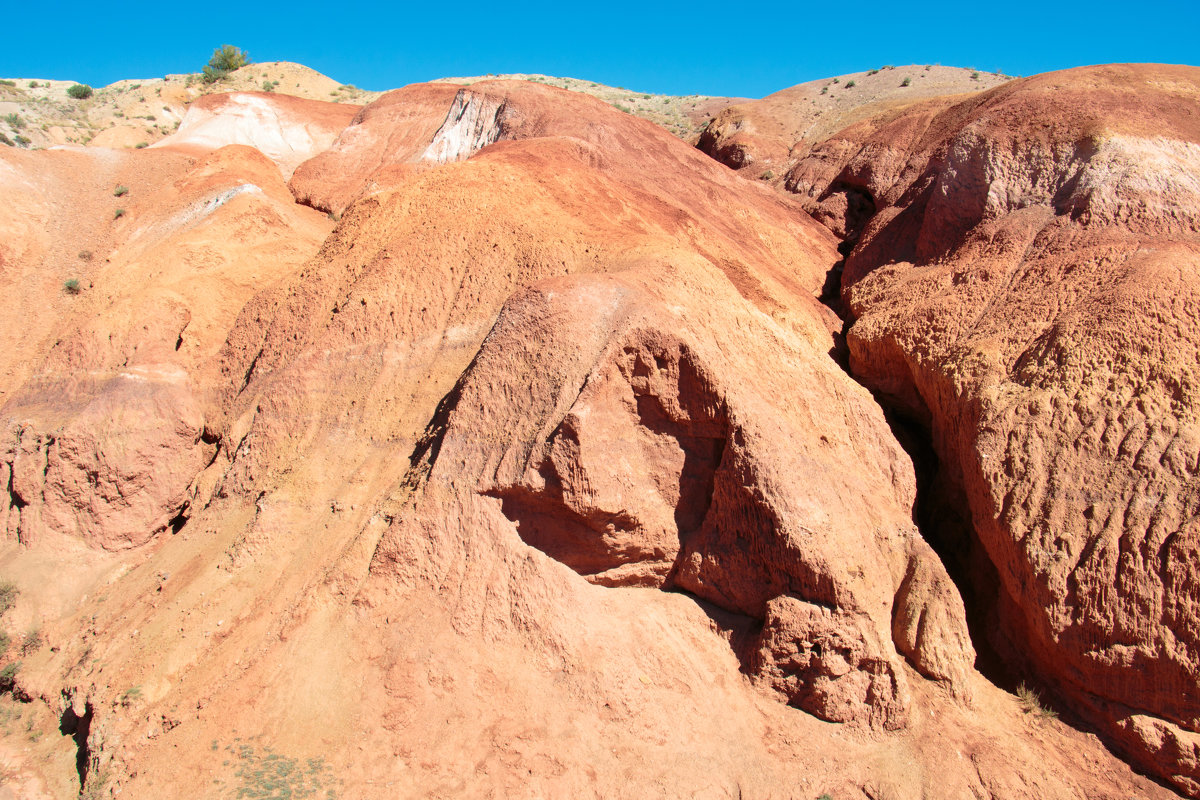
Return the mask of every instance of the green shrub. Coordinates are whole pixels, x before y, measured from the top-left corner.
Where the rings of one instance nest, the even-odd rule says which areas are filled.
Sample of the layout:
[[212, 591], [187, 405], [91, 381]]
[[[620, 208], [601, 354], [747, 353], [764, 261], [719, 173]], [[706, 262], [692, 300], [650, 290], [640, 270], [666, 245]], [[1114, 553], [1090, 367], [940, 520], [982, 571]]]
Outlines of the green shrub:
[[879, 73], [880, 69], [872, 69], [867, 72], [868, 77], [869, 76], [874, 75]]
[[12, 690], [15, 684], [15, 677], [19, 670], [20, 666], [20, 661], [14, 661], [4, 666], [0, 671], [0, 692]]
[[911, 85], [911, 78], [909, 77], [905, 77], [901, 84], [902, 87], [907, 87]]
[[0, 616], [3, 616], [14, 604], [20, 592], [16, 585], [11, 581], [4, 581], [0, 583]]
[[128, 187], [122, 185], [118, 185], [113, 192], [113, 196], [120, 197], [128, 193]]
[[5, 631], [0, 631], [0, 656], [4, 655], [8, 649], [11, 642], [9, 635]]
[[0, 79], [0, 85], [10, 86], [11, 87], [15, 87], [16, 85], [15, 81], [6, 79]]
[[845, 88], [852, 88], [856, 86], [856, 82], [854, 80], [850, 80], [845, 84]]
[[135, 149], [143, 149], [147, 147], [149, 143], [147, 142], [139, 142], [139, 143], [135, 145]]
[[230, 778], [217, 778], [217, 788], [220, 795], [255, 800], [272, 800], [276, 798], [335, 798], [340, 782], [322, 757], [299, 759], [277, 753], [265, 746], [259, 749], [235, 740], [236, 744], [225, 746], [231, 757], [227, 762], [234, 773]]
[[760, 180], [764, 180], [768, 181], [775, 178], [775, 173], [771, 170], [766, 170], [759, 176]]
[[40, 84], [36, 81], [30, 81], [28, 85], [28, 88], [38, 88]]
[[89, 85], [76, 83], [66, 89], [66, 94], [73, 99], [82, 100], [89, 98], [93, 95], [93, 89]]
[[1058, 713], [1044, 704], [1039, 694], [1022, 682], [1017, 686], [1016, 694], [1024, 712], [1039, 718], [1054, 719], [1058, 717]]
[[79, 294], [82, 290], [81, 285], [79, 280], [75, 278], [71, 278], [63, 282], [63, 290], [68, 294], [74, 295]]
[[26, 146], [30, 144], [31, 140], [24, 136], [17, 133], [14, 138], [16, 144], [22, 146]]
[[23, 638], [21, 646], [21, 655], [27, 655], [35, 651], [41, 647], [44, 642], [42, 635], [39, 629], [35, 628], [31, 628], [26, 633]]
[[3, 120], [11, 126], [13, 130], [19, 130], [25, 127], [26, 123], [17, 113], [11, 113], [4, 116]]
[[120, 697], [120, 705], [127, 707], [131, 705], [141, 697], [142, 691], [140, 686], [134, 686], [129, 689]]
[[113, 218], [115, 220], [120, 218], [125, 215], [125, 211], [122, 207], [115, 210]]
[[208, 63], [202, 70], [202, 79], [207, 85], [225, 78], [231, 73], [249, 64], [248, 54], [235, 46], [226, 44], [214, 50], [213, 54]]
[[970, 76], [972, 80], [979, 80], [981, 74], [977, 71], [973, 71]]

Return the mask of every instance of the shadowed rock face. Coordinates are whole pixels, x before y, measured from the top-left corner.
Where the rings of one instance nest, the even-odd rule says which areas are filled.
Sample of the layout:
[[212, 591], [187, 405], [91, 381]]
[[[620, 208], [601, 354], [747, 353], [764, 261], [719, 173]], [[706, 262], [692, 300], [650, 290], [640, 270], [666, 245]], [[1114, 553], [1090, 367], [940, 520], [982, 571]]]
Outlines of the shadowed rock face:
[[[660, 350], [653, 353], [630, 344], [602, 380], [590, 384], [550, 438], [545, 461], [538, 466], [536, 484], [499, 488], [504, 514], [514, 520], [523, 539], [601, 585], [663, 586], [675, 566], [683, 542], [700, 528], [712, 503], [715, 474], [721, 464], [729, 429], [728, 415], [717, 406], [718, 400], [685, 351]], [[621, 447], [620, 461], [613, 465], [613, 446]]]
[[1200, 244], [1200, 123], [1190, 111], [1200, 96], [1200, 71], [1190, 68], [1117, 66], [1083, 69], [1017, 81], [960, 104], [938, 103], [849, 128], [792, 170], [788, 182], [820, 217], [846, 219], [843, 186], [870, 195], [879, 206], [844, 268], [844, 298], [855, 320], [848, 334], [852, 371], [901, 410], [929, 426], [946, 481], [955, 488], [1001, 581], [995, 603], [1003, 649], [1051, 684], [1064, 702], [1103, 726], [1140, 765], [1193, 795], [1200, 795], [1200, 682], [1197, 551], [1200, 501], [1195, 311], [1200, 305], [1196, 267]]
[[[404, 552], [418, 540], [439, 543], [438, 560], [472, 559], [473, 545], [446, 522], [499, 511], [491, 533], [512, 548], [516, 536], [601, 586], [651, 586], [684, 591], [744, 620], [753, 633], [738, 649], [743, 669], [788, 702], [829, 720], [870, 722], [890, 729], [904, 726], [912, 699], [892, 638], [892, 617], [924, 622], [916, 639], [902, 623], [897, 638], [918, 669], [965, 694], [973, 656], [959, 601], [940, 564], [911, 525], [912, 476], [902, 451], [887, 442], [886, 425], [871, 401], [836, 368], [816, 340], [799, 338], [754, 320], [749, 307], [726, 288], [716, 309], [705, 308], [696, 292], [712, 278], [693, 266], [620, 274], [614, 278], [574, 277], [537, 285], [510, 300], [416, 459], [414, 509], [402, 515], [377, 552], [374, 573], [395, 579], [413, 559]], [[775, 377], [738, 380], [740, 368], [726, 353], [739, 353], [746, 364], [774, 363]], [[795, 321], [811, 333], [821, 330], [811, 299]], [[862, 463], [884, 459], [865, 483], [854, 479]], [[788, 412], [765, 400], [774, 390], [786, 397]]]

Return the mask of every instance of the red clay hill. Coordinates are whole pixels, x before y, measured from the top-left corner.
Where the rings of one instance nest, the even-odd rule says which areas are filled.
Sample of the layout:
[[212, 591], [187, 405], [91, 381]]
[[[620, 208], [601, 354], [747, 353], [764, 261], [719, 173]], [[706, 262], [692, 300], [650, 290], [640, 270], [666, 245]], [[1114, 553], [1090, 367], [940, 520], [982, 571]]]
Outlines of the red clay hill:
[[[658, 127], [584, 95], [521, 80], [408, 86], [358, 107], [246, 92], [197, 100], [176, 135], [147, 150], [0, 151], [4, 362], [0, 573], [19, 593], [2, 621], [12, 636], [0, 768], [29, 797], [394, 796], [1129, 798], [1174, 796], [1121, 761], [1195, 795], [1192, 523], [1197, 448], [1191, 446], [1189, 267], [1196, 262], [1196, 136], [1181, 96], [1194, 105], [1199, 70], [1108, 67], [1036, 77], [971, 96], [892, 108], [820, 142], [786, 174], [787, 193], [741, 176]], [[1060, 720], [1008, 692], [1019, 679], [1039, 689]]]

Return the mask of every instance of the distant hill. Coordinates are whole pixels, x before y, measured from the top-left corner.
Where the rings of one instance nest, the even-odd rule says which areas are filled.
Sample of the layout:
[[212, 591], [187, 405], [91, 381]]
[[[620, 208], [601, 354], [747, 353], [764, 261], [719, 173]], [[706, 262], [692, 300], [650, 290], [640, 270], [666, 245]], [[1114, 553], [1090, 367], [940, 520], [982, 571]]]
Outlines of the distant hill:
[[963, 68], [934, 65], [885, 65], [880, 68], [807, 82], [780, 91], [761, 99], [732, 104], [723, 109], [707, 126], [699, 138], [699, 148], [734, 169], [747, 171], [756, 176], [779, 177], [787, 169], [789, 159], [799, 158], [807, 148], [796, 144], [817, 142], [856, 122], [932, 97], [982, 91], [1011, 80], [1009, 76]]
[[[205, 95], [236, 91], [270, 91], [304, 98], [363, 105], [377, 98], [381, 93], [364, 91], [339, 82], [305, 66], [289, 62], [268, 62], [248, 65], [213, 84], [204, 84], [198, 74], [173, 74], [158, 78], [121, 80], [104, 87], [95, 88], [93, 95], [84, 101], [70, 98], [66, 91], [75, 81], [55, 81], [36, 78], [11, 78], [0, 86], [0, 132], [15, 142], [31, 148], [70, 144], [116, 147], [134, 147], [151, 144], [173, 133], [181, 122], [189, 103]], [[28, 142], [20, 143], [15, 137], [21, 136]]]

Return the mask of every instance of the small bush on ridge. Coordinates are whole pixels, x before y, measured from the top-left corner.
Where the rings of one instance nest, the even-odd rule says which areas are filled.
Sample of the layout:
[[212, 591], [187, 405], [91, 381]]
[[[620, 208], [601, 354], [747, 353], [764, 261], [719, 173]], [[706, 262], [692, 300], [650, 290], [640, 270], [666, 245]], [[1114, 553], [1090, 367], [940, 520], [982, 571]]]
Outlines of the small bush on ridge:
[[247, 53], [232, 45], [225, 44], [215, 50], [207, 65], [202, 69], [202, 79], [205, 83], [210, 84], [223, 79], [233, 72], [248, 64], [249, 60]]

